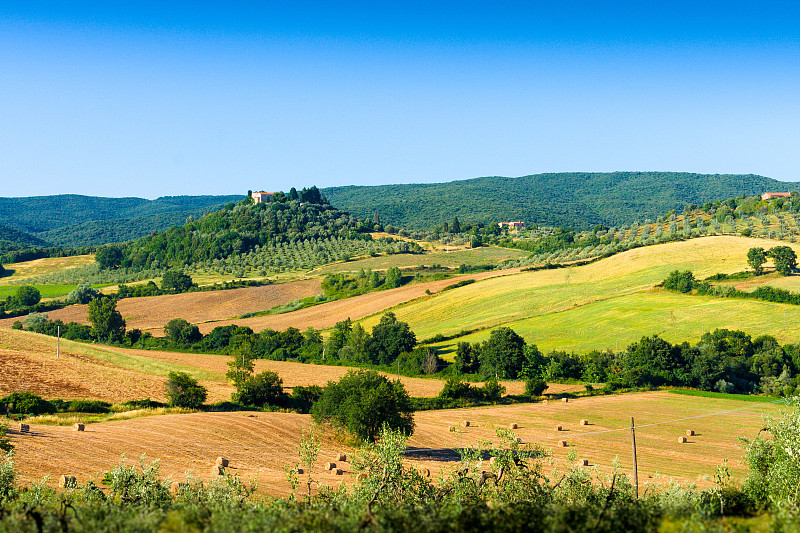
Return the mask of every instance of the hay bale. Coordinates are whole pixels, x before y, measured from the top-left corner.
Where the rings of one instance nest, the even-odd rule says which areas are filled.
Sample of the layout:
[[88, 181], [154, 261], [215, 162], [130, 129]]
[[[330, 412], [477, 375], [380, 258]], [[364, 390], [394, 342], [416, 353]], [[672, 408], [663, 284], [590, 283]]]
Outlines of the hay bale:
[[174, 495], [178, 494], [182, 488], [188, 487], [188, 483], [184, 482], [179, 482], [175, 481], [171, 483], [170, 488], [170, 493]]
[[223, 467], [227, 467], [229, 464], [229, 460], [220, 456], [216, 458], [215, 465], [218, 466]]
[[366, 473], [362, 472], [357, 475], [356, 478], [357, 481], [362, 481], [366, 480], [368, 476], [367, 475]]
[[564, 403], [568, 403], [569, 401], [569, 399], [565, 397], [560, 400]]
[[515, 439], [516, 443], [521, 444], [523, 442], [522, 438], [518, 437]]
[[61, 488], [77, 488], [77, 480], [75, 476], [67, 475], [63, 475], [59, 477], [59, 482], [58, 486]]
[[555, 431], [559, 432], [562, 431], [562, 427], [561, 425], [557, 425], [556, 427], [555, 425]]
[[24, 424], [20, 423], [19, 426], [19, 432], [22, 433], [29, 433], [30, 431], [30, 427], [28, 424]]
[[77, 423], [73, 425], [73, 430], [76, 431], [84, 431], [85, 429], [85, 425], [81, 423]]
[[426, 478], [429, 478], [431, 475], [431, 473], [429, 469], [427, 468], [423, 468], [421, 471], [422, 476]]
[[584, 419], [581, 419], [580, 421], [580, 425], [583, 426], [588, 426], [589, 424], [588, 420]]
[[344, 473], [342, 469], [337, 469], [339, 468], [335, 469], [335, 475], [340, 476]]
[[678, 437], [678, 442], [681, 443], [685, 443], [687, 442], [687, 438], [685, 436], [682, 436]]
[[687, 436], [694, 436], [695, 434], [694, 430], [687, 430], [686, 433]]
[[589, 466], [589, 462], [588, 459], [582, 459], [581, 463], [583, 467], [584, 466]]
[[296, 471], [297, 474], [302, 474], [304, 473], [304, 469], [302, 468], [297, 468]]
[[516, 423], [512, 423], [509, 425], [509, 429], [514, 430], [514, 429], [518, 429], [518, 424]]
[[213, 477], [224, 476], [225, 471], [224, 467], [218, 465], [214, 465], [211, 469], [210, 475]]
[[559, 441], [558, 442], [558, 446], [561, 447], [567, 447], [568, 445], [566, 440], [561, 440]]
[[452, 425], [449, 426], [449, 430], [450, 432], [454, 432], [456, 431], [456, 427]]
[[339, 462], [347, 462], [347, 455], [343, 453], [339, 453], [341, 454], [338, 454], [337, 459]]
[[330, 471], [336, 469], [337, 467], [336, 463], [330, 462], [329, 462], [325, 464], [325, 470]]
[[546, 399], [541, 403], [546, 404], [547, 404], [550, 402]]
[[470, 421], [466, 420], [462, 422], [462, 425], [465, 427], [469, 427], [470, 425]]

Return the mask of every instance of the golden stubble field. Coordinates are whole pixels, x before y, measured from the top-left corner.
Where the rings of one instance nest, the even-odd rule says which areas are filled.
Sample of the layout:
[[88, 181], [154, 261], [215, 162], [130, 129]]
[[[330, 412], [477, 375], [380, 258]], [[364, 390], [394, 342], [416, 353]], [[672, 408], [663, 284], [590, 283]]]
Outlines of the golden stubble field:
[[[579, 458], [589, 459], [589, 468], [608, 473], [616, 460], [627, 474], [631, 474], [629, 416], [635, 416], [638, 428], [636, 432], [640, 484], [663, 483], [671, 480], [708, 486], [708, 477], [726, 458], [737, 479], [744, 475], [738, 436], [755, 436], [762, 424], [762, 415], [779, 411], [775, 405], [682, 396], [664, 392], [641, 393], [579, 399], [566, 403], [556, 402], [415, 413], [416, 430], [409, 442], [407, 464], [430, 469], [433, 477], [456, 466], [459, 448], [478, 445], [480, 440], [498, 441], [494, 427], [507, 428], [512, 421], [521, 426], [513, 432], [526, 443], [539, 445], [550, 452], [544, 463], [546, 472], [568, 467], [567, 454], [573, 449]], [[165, 415], [86, 425], [86, 432], [76, 432], [68, 427], [32, 425], [30, 434], [11, 433], [20, 481], [27, 482], [50, 476], [51, 484], [62, 474], [74, 475], [82, 482], [100, 479], [101, 473], [115, 467], [123, 453], [130, 462], [145, 454], [148, 460], [160, 459], [162, 474], [182, 481], [187, 472], [208, 481], [213, 460], [220, 455], [231, 460], [231, 473], [257, 480], [264, 493], [283, 496], [290, 491], [283, 468], [297, 463], [297, 449], [303, 429], [311, 426], [311, 416], [287, 413], [252, 413], [236, 412]], [[322, 433], [322, 451], [313, 476], [325, 484], [353, 481], [351, 463], [335, 461], [335, 454], [342, 452], [351, 455], [354, 450], [340, 443], [329, 429]], [[323, 471], [322, 464], [333, 459], [345, 473], [339, 476]], [[689, 428], [697, 433], [682, 445], [676, 441]], [[569, 442], [567, 448], [555, 446], [560, 438]], [[579, 426], [580, 418], [589, 419], [590, 426]], [[459, 426], [465, 419], [471, 422], [470, 428]], [[555, 432], [554, 425], [562, 425], [565, 431]], [[448, 425], [458, 425], [458, 431], [450, 432]], [[699, 417], [674, 423], [670, 420]]]

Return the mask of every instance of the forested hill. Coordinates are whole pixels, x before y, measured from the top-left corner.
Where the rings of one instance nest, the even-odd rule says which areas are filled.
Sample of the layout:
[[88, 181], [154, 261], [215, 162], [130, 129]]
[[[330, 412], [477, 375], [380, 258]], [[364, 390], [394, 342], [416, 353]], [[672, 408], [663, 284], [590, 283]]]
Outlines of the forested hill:
[[39, 238], [51, 244], [61, 246], [73, 246], [94, 245], [129, 240], [185, 222], [188, 217], [199, 217], [208, 212], [221, 208], [225, 204], [243, 199], [244, 194], [219, 196], [179, 196], [163, 197], [153, 200], [132, 197], [115, 198], [74, 195], [60, 195], [14, 198], [0, 198], [0, 223]]
[[319, 247], [324, 242], [332, 239], [357, 240], [369, 240], [370, 236], [366, 232], [372, 229], [356, 218], [329, 205], [316, 187], [287, 196], [279, 195], [271, 201], [254, 205], [246, 201], [228, 205], [197, 220], [146, 236], [121, 246], [120, 266], [128, 268], [161, 268], [217, 261], [281, 245], [309, 241]]
[[48, 246], [45, 241], [29, 234], [2, 224], [0, 224], [0, 253], [31, 247]]
[[757, 175], [702, 174], [667, 172], [615, 172], [611, 173], [548, 173], [515, 178], [501, 177], [486, 177], [443, 183], [370, 186], [352, 186], [328, 188], [322, 191], [332, 204], [363, 218], [378, 213], [381, 222], [407, 228], [426, 229], [437, 226], [456, 217], [466, 222], [490, 222], [520, 220], [531, 223], [584, 229], [595, 224], [618, 225], [632, 221], [656, 217], [674, 209], [682, 209], [687, 205], [744, 195], [753, 196], [768, 191], [788, 191], [800, 189], [797, 183], [788, 183]]

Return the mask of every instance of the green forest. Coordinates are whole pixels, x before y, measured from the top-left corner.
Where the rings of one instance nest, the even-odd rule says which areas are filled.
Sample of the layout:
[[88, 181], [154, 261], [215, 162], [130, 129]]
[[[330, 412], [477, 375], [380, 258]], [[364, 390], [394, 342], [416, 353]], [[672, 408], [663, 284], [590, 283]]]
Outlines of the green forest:
[[700, 204], [722, 198], [759, 195], [767, 191], [790, 191], [794, 185], [755, 175], [701, 174], [670, 172], [615, 172], [611, 173], [549, 173], [512, 178], [506, 177], [485, 177], [444, 183], [333, 187], [322, 190], [332, 204], [361, 218], [378, 213], [383, 223], [411, 229], [428, 229], [436, 227], [456, 216], [463, 222], [492, 222], [521, 220], [529, 224], [541, 224], [585, 229], [597, 224], [618, 225], [642, 218], [654, 218], [670, 210], [683, 209], [686, 204]]

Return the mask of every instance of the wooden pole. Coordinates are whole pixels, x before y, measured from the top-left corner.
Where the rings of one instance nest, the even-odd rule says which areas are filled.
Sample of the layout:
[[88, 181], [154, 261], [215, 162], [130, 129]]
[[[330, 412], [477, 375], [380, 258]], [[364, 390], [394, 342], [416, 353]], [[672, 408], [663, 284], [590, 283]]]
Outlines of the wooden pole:
[[57, 326], [57, 358], [60, 358], [60, 326]]
[[635, 433], [635, 428], [634, 417], [631, 417], [631, 427], [632, 445], [633, 467], [634, 495], [638, 499], [639, 488], [638, 479], [638, 469], [636, 448]]

